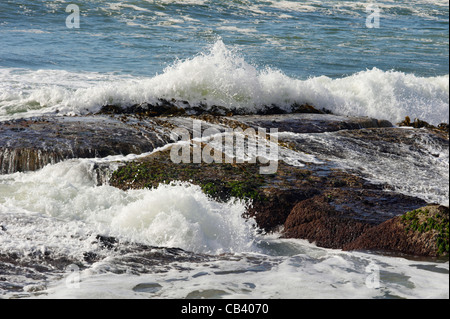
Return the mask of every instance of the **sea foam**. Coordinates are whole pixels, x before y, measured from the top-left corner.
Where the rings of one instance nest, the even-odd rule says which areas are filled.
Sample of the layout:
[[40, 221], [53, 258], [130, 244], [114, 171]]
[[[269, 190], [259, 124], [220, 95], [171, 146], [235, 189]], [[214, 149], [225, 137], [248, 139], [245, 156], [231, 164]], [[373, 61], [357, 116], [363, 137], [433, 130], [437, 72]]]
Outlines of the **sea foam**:
[[175, 183], [150, 189], [123, 191], [107, 185], [96, 187], [95, 174], [92, 169], [94, 164], [91, 160], [70, 160], [53, 165], [49, 165], [38, 171], [0, 176], [0, 220], [6, 224], [9, 230], [7, 237], [0, 238], [0, 253], [9, 249], [14, 250], [33, 251], [42, 249], [52, 251], [56, 254], [67, 254], [79, 258], [83, 253], [94, 249], [92, 242], [96, 235], [114, 236], [122, 241], [164, 247], [176, 247], [194, 252], [216, 254], [230, 252], [252, 251], [256, 224], [242, 216], [246, 211], [248, 203], [238, 200], [231, 200], [226, 203], [217, 202], [203, 193], [200, 187], [187, 183]]
[[192, 105], [218, 105], [248, 113], [256, 112], [267, 106], [276, 105], [289, 112], [293, 103], [309, 103], [320, 109], [326, 109], [338, 115], [355, 116], [366, 116], [388, 120], [394, 123], [401, 121], [404, 117], [419, 118], [435, 125], [444, 122], [448, 122], [449, 112], [449, 76], [423, 77], [391, 70], [369, 69], [350, 75], [335, 79], [325, 76], [298, 79], [287, 76], [281, 70], [256, 66], [246, 61], [242, 54], [233, 48], [226, 46], [222, 40], [218, 40], [208, 50], [188, 59], [175, 61], [154, 77], [135, 77], [128, 75], [89, 73], [71, 73], [66, 71], [48, 70], [0, 69], [0, 118], [5, 119], [30, 116], [46, 113], [73, 114], [82, 114], [99, 111], [103, 105], [111, 104], [126, 106], [147, 102], [152, 103], [161, 98], [170, 100], [185, 101]]

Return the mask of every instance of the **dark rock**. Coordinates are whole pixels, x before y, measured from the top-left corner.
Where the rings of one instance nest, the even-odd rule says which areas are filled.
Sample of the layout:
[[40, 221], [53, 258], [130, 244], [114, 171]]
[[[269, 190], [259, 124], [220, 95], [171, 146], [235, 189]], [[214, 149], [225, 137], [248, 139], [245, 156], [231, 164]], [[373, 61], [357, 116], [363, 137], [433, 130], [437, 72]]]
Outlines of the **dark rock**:
[[98, 235], [97, 234], [96, 239], [102, 248], [112, 249], [118, 244], [118, 240], [114, 237], [108, 236]]
[[342, 247], [346, 250], [368, 250], [394, 252], [420, 256], [429, 256], [433, 257], [444, 256], [448, 256], [449, 252], [449, 208], [444, 206], [434, 205], [428, 205], [423, 207], [385, 221], [385, 222], [366, 231], [358, 238], [352, 242], [348, 243]]
[[426, 203], [422, 200], [395, 193], [387, 193], [375, 188], [373, 189], [349, 188], [347, 183], [346, 189], [334, 188], [327, 189], [321, 194], [302, 201], [295, 205], [284, 224], [283, 237], [306, 239], [323, 247], [338, 249], [346, 247], [374, 227], [401, 214], [407, 209], [415, 209]]
[[440, 131], [447, 134], [448, 136], [449, 130], [449, 124], [444, 122], [439, 124], [436, 126], [432, 125], [425, 121], [421, 120], [417, 118], [412, 123], [409, 116], [406, 116], [404, 120], [396, 124], [401, 127], [404, 126], [416, 128], [427, 128], [427, 129]]
[[[99, 114], [131, 114], [150, 117], [159, 116], [164, 116], [201, 115], [207, 114], [217, 116], [248, 115], [252, 114], [241, 108], [229, 108], [219, 105], [209, 105], [202, 103], [195, 105], [191, 105], [186, 101], [179, 101], [174, 99], [170, 100], [159, 98], [156, 102], [137, 104], [129, 106], [109, 105], [104, 105], [98, 113]], [[325, 110], [317, 110], [313, 105], [294, 103], [286, 110], [278, 105], [273, 104], [264, 106], [255, 113], [258, 115], [269, 115], [293, 113], [300, 113], [329, 114], [332, 112]]]
[[309, 113], [322, 114], [327, 113], [327, 112], [316, 109], [314, 106], [307, 104], [302, 104], [294, 103], [291, 107], [291, 112], [294, 113]]
[[88, 263], [93, 263], [101, 259], [101, 257], [99, 257], [99, 255], [93, 252], [84, 252], [83, 255], [83, 260]]
[[268, 188], [264, 190], [265, 200], [253, 201], [253, 205], [248, 209], [248, 216], [253, 217], [260, 228], [267, 232], [275, 231], [280, 225], [283, 225], [286, 219], [290, 214], [292, 209], [298, 202], [314, 196], [321, 192], [317, 189], [312, 188], [300, 189], [288, 189]]
[[449, 131], [449, 124], [447, 123], [441, 123], [438, 125], [438, 129], [442, 131], [447, 133], [448, 135]]
[[298, 203], [293, 209], [284, 223], [284, 236], [290, 238], [303, 238], [315, 243], [319, 246], [329, 248], [342, 248], [344, 245], [353, 241], [357, 238], [367, 229], [371, 227], [369, 224], [357, 221], [349, 216], [338, 211], [330, 204], [329, 204], [324, 196], [320, 195]]
[[111, 155], [139, 154], [150, 151], [165, 144], [170, 141], [169, 132], [165, 135], [162, 130], [155, 132], [156, 123], [151, 121], [141, 122], [132, 119], [125, 123], [118, 117], [92, 116], [82, 117], [52, 117], [10, 121], [0, 123], [0, 174], [13, 173], [17, 171], [33, 171], [41, 168], [48, 164], [53, 164], [70, 158], [84, 158], [105, 157]]
[[388, 121], [364, 117], [348, 117], [310, 112], [311, 113], [297, 113], [285, 114], [263, 115], [256, 115], [234, 116], [228, 118], [233, 120], [238, 121], [249, 127], [257, 128], [259, 127], [268, 129], [275, 128], [280, 132], [305, 133], [314, 133], [333, 132], [343, 130], [356, 130], [364, 128], [371, 128], [392, 127], [392, 123]]
[[276, 105], [269, 105], [271, 106], [266, 106], [262, 109], [257, 112], [258, 115], [267, 115], [282, 114], [286, 114], [287, 112]]
[[131, 289], [136, 292], [145, 293], [155, 293], [162, 289], [162, 287], [160, 284], [156, 283], [141, 283], [137, 285]]
[[171, 116], [178, 116], [183, 115], [186, 113], [184, 108], [177, 106], [174, 102], [176, 101], [170, 101], [163, 99], [158, 99], [158, 102], [152, 104], [148, 103], [137, 104], [125, 107], [120, 106], [116, 105], [104, 105], [98, 113], [99, 114], [119, 114], [136, 115], [140, 117], [144, 117]]
[[397, 123], [398, 126], [411, 126], [411, 121], [409, 116], [406, 116], [404, 120], [401, 122]]

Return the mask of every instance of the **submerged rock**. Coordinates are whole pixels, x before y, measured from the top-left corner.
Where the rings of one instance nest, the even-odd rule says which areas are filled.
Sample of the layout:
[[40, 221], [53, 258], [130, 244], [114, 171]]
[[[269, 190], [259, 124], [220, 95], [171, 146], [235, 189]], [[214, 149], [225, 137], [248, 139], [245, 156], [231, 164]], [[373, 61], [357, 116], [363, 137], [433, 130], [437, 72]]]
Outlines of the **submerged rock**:
[[355, 130], [365, 128], [370, 128], [393, 127], [392, 123], [388, 121], [365, 117], [351, 117], [339, 116], [330, 114], [316, 113], [312, 112], [308, 114], [301, 113], [266, 115], [259, 115], [233, 116], [231, 118], [244, 124], [251, 127], [262, 127], [267, 129], [276, 128], [280, 132], [303, 133], [316, 133], [331, 132], [343, 130]]

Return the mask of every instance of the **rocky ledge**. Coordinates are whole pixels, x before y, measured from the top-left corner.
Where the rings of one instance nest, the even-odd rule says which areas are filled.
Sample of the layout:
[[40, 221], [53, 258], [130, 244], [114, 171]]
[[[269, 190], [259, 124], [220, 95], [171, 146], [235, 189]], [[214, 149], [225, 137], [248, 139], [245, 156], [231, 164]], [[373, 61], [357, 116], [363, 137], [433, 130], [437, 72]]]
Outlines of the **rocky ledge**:
[[[300, 134], [325, 134], [333, 132], [335, 138], [348, 141], [384, 155], [401, 157], [404, 149], [431, 156], [439, 157], [416, 140], [424, 136], [448, 153], [448, 126], [433, 127], [429, 125], [405, 129], [380, 120], [356, 117], [344, 117], [312, 111], [311, 107], [305, 107], [305, 113], [283, 114], [271, 114], [276, 111], [258, 115], [212, 114], [187, 114], [176, 108], [174, 113], [164, 108], [154, 112], [148, 106], [131, 108], [124, 111], [116, 107], [108, 106], [99, 114], [71, 117], [59, 116], [0, 122], [0, 173], [5, 174], [21, 171], [37, 170], [48, 164], [72, 158], [151, 153], [138, 159], [113, 164], [117, 169], [111, 173], [109, 184], [124, 190], [156, 187], [161, 183], [184, 181], [200, 185], [204, 192], [217, 200], [226, 201], [235, 198], [247, 200], [249, 205], [246, 217], [254, 218], [262, 232], [279, 231], [284, 238], [303, 238], [323, 247], [348, 250], [369, 250], [425, 256], [448, 256], [449, 207], [433, 205], [420, 198], [403, 194], [386, 184], [370, 182], [361, 171], [344, 169], [326, 161], [307, 160], [314, 154], [344, 158], [345, 150], [332, 149]], [[270, 174], [259, 174], [260, 163], [238, 163], [234, 160], [215, 163], [174, 163], [170, 158], [172, 135], [175, 128], [183, 128], [194, 134], [193, 119], [202, 122], [201, 133], [212, 127], [221, 133], [231, 128], [276, 128], [288, 137], [277, 139], [278, 147], [286, 154], [299, 151], [306, 159], [299, 165], [294, 165], [287, 156], [278, 160], [276, 173]], [[203, 150], [209, 145], [202, 141], [190, 140], [190, 153], [195, 147]], [[289, 134], [298, 134], [293, 140]], [[227, 155], [222, 153], [221, 158], [225, 159]], [[412, 124], [405, 120], [404, 125]]]

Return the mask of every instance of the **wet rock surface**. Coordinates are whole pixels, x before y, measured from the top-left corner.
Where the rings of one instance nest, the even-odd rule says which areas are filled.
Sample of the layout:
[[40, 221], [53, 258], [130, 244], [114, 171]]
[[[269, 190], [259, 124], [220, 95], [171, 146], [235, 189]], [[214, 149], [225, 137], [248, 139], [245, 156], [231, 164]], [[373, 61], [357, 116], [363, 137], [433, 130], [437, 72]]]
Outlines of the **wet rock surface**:
[[[211, 127], [220, 132], [237, 128], [276, 128], [280, 133], [278, 142], [280, 149], [318, 157], [322, 162], [306, 161], [297, 166], [284, 160], [278, 161], [276, 174], [260, 174], [261, 163], [236, 163], [236, 161], [216, 163], [174, 163], [170, 157], [171, 146], [139, 159], [118, 163], [119, 168], [110, 174], [109, 184], [123, 190], [156, 187], [161, 183], [184, 181], [200, 185], [205, 193], [221, 201], [237, 198], [248, 200], [249, 205], [246, 217], [254, 218], [262, 232], [282, 231], [282, 237], [307, 239], [323, 247], [352, 250], [359, 249], [381, 250], [428, 256], [448, 255], [448, 244], [429, 244], [439, 237], [428, 235], [430, 240], [418, 239], [398, 225], [402, 215], [429, 205], [424, 199], [400, 193], [386, 183], [370, 181], [370, 171], [358, 167], [351, 169], [336, 165], [336, 161], [358, 159], [374, 170], [381, 164], [371, 158], [391, 159], [405, 157], [405, 149], [412, 158], [413, 167], [425, 171], [429, 168], [414, 162], [415, 154], [425, 154], [431, 158], [442, 156], [426, 146], [432, 143], [448, 154], [448, 132], [431, 128], [399, 128], [386, 121], [367, 118], [341, 117], [320, 112], [262, 115], [231, 115], [170, 113], [175, 106], [170, 104], [157, 108], [141, 105], [124, 111], [113, 107], [104, 108], [102, 114], [72, 117], [52, 117], [0, 122], [0, 170], [1, 174], [40, 169], [47, 164], [71, 158], [87, 158], [146, 153], [173, 142], [171, 134], [175, 128], [183, 128], [192, 136], [196, 131], [193, 121], [201, 122], [200, 135]], [[194, 146], [203, 149], [208, 145], [203, 142], [191, 142], [190, 152]], [[114, 241], [104, 239], [105, 249], [115, 249]], [[96, 261], [96, 255], [87, 253], [86, 261]], [[98, 173], [109, 168], [97, 165]], [[433, 174], [423, 178], [434, 178]]]
[[276, 128], [280, 132], [305, 133], [316, 133], [331, 132], [343, 130], [352, 130], [366, 128], [392, 127], [393, 125], [389, 121], [381, 120], [365, 117], [352, 117], [338, 116], [330, 114], [309, 114], [297, 113], [299, 114], [279, 115], [281, 114], [254, 116], [250, 115], [246, 116], [234, 116], [233, 119], [241, 122], [249, 126], [256, 127], [262, 127], [267, 129]]
[[[125, 109], [112, 106], [105, 106], [100, 114], [84, 116], [53, 116], [5, 121], [0, 123], [0, 174], [7, 174], [18, 171], [33, 171], [39, 169], [48, 164], [52, 164], [71, 158], [86, 158], [105, 157], [111, 155], [139, 154], [149, 152], [170, 142], [170, 134], [173, 129], [180, 126], [187, 129], [193, 136], [193, 120], [202, 121], [202, 132], [213, 125], [218, 129], [234, 128], [239, 126], [244, 129], [250, 127], [263, 127], [267, 129], [278, 127], [280, 131], [332, 131], [343, 129], [379, 126], [378, 120], [371, 119], [339, 117], [325, 114], [297, 114], [224, 117], [208, 114], [178, 116], [174, 117], [174, 106], [170, 104], [165, 107], [152, 107], [145, 105], [136, 106]], [[270, 120], [274, 115], [278, 118]]]
[[51, 117], [15, 120], [0, 123], [0, 173], [5, 174], [20, 171], [33, 171], [39, 169], [48, 164], [53, 164], [71, 158], [86, 158], [105, 157], [111, 155], [117, 155], [138, 154], [151, 151], [155, 148], [166, 144], [170, 139], [162, 133], [154, 131], [155, 123], [140, 123], [133, 121], [126, 123], [120, 117], [95, 116], [65, 117]]
[[410, 211], [403, 215], [390, 219], [375, 227], [369, 229], [356, 239], [343, 245], [344, 250], [356, 250], [367, 249], [375, 251], [382, 251], [401, 252], [406, 254], [424, 256], [431, 256], [436, 257], [448, 254], [449, 248], [449, 208], [441, 205], [427, 205], [418, 209]]

